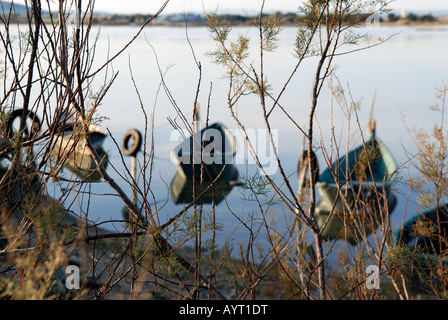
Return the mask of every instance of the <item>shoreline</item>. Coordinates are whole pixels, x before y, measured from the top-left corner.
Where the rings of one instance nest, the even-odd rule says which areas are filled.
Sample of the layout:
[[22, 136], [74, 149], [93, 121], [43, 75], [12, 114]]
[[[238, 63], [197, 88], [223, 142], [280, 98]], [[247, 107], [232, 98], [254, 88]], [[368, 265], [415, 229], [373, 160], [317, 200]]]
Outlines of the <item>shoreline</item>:
[[[438, 30], [443, 31], [448, 30], [448, 20], [443, 22], [437, 23], [398, 23], [380, 22], [380, 27], [414, 27], [419, 29], [423, 29]], [[91, 26], [108, 27], [135, 27], [140, 28], [143, 24], [129, 23], [95, 23]], [[186, 23], [150, 23], [146, 27], [155, 27], [178, 28], [184, 28]], [[187, 28], [207, 28], [209, 24], [201, 23], [189, 23]], [[253, 27], [253, 24], [230, 24], [230, 28], [247, 27]], [[279, 27], [282, 28], [296, 28], [299, 26], [295, 24], [280, 24]], [[362, 23], [354, 27], [367, 27]]]
[[[407, 26], [405, 27], [448, 27], [448, 17], [443, 19], [432, 22], [422, 21], [424, 22], [416, 21], [404, 20], [400, 20], [395, 22], [381, 21], [378, 23], [382, 26], [393, 27]], [[177, 27], [185, 27], [185, 22], [180, 22], [176, 23], [172, 22], [159, 22], [155, 21], [147, 25], [150, 26], [154, 26]], [[98, 23], [98, 25], [109, 26], [135, 26], [139, 27], [144, 24], [132, 23], [111, 23], [107, 22], [105, 23]], [[208, 22], [204, 23], [200, 22], [189, 22], [187, 27], [206, 27], [209, 25]], [[249, 22], [243, 23], [229, 23], [230, 27], [250, 27], [254, 25]], [[278, 27], [298, 27], [298, 24], [292, 23], [280, 23]], [[356, 26], [362, 27], [367, 25], [364, 23], [360, 23]]]
[[[133, 16], [109, 15], [94, 15], [91, 22], [92, 26], [132, 26], [139, 27], [143, 26], [150, 15], [146, 16], [137, 15]], [[444, 27], [448, 26], [448, 16], [443, 16], [432, 21], [424, 20], [412, 20], [404, 17], [394, 21], [381, 20], [370, 24], [373, 26], [377, 24], [381, 26], [394, 27], [406, 26], [407, 27], [422, 27], [426, 28], [439, 27]], [[253, 23], [246, 19], [240, 19], [231, 16], [224, 17], [221, 23], [232, 27], [254, 27]], [[148, 26], [181, 27], [185, 27], [186, 23], [184, 19], [173, 21], [157, 18], [146, 25]], [[202, 16], [197, 16], [187, 22], [188, 27], [205, 27], [209, 26], [209, 21]], [[292, 27], [298, 27], [302, 24], [291, 18], [280, 17], [277, 21], [279, 27], [283, 28]], [[16, 16], [9, 21], [9, 24], [28, 24], [26, 17], [20, 16]], [[49, 16], [43, 15], [43, 21], [47, 23], [58, 23], [54, 21]], [[364, 21], [354, 25], [358, 27], [367, 26], [368, 22]], [[270, 16], [265, 17], [270, 19]], [[273, 18], [278, 19], [275, 16]]]

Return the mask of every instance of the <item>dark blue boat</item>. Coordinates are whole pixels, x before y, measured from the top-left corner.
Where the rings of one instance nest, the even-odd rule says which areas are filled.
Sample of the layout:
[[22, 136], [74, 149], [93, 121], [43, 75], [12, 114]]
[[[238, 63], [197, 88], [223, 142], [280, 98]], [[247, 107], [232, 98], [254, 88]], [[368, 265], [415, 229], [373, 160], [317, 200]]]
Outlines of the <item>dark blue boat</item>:
[[[394, 233], [398, 243], [407, 245], [412, 248], [418, 247], [428, 253], [434, 253], [438, 254], [442, 253], [448, 249], [447, 239], [448, 235], [448, 204], [445, 204], [437, 208], [418, 214], [407, 221], [402, 228], [399, 229]], [[444, 238], [440, 242], [439, 231], [439, 222], [440, 224], [440, 235]]]
[[189, 137], [174, 148], [171, 152], [171, 159], [178, 167], [178, 171], [187, 179], [196, 179], [211, 180], [215, 179], [227, 164], [233, 164], [233, 159], [236, 153], [236, 139], [228, 129], [222, 123], [214, 123]]
[[[368, 193], [374, 189], [378, 190], [389, 189], [391, 180], [396, 170], [396, 164], [391, 153], [373, 132], [368, 138], [366, 142], [339, 159], [331, 165], [332, 169], [328, 168], [319, 176], [319, 180], [316, 185], [323, 199], [327, 199], [332, 204], [336, 198], [338, 188], [338, 184], [335, 180], [333, 173], [338, 177], [339, 183], [344, 191], [348, 189], [353, 196], [358, 195], [360, 189]], [[343, 210], [344, 206], [341, 200], [337, 204], [337, 209]], [[354, 203], [356, 199], [350, 199]]]
[[[373, 129], [364, 143], [336, 161], [319, 176], [316, 186], [322, 199], [316, 206], [316, 217], [318, 224], [321, 228], [325, 227], [322, 231], [322, 237], [328, 240], [335, 239], [343, 231], [340, 239], [345, 239], [354, 244], [361, 239], [352, 220], [361, 212], [360, 221], [365, 221], [365, 215], [377, 215], [383, 212], [391, 213], [396, 206], [397, 200], [391, 189], [391, 180], [396, 170], [396, 164], [391, 154], [375, 133]], [[341, 193], [346, 196], [344, 202], [341, 197], [338, 190], [340, 185]], [[364, 231], [367, 235], [374, 231], [369, 229]], [[338, 178], [336, 182], [334, 175]]]

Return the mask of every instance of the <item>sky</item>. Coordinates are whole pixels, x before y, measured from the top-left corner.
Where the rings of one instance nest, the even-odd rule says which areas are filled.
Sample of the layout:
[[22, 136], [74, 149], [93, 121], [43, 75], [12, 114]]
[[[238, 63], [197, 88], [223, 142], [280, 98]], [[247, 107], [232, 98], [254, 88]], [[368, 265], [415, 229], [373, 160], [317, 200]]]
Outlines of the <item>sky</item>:
[[[255, 10], [259, 10], [262, 0], [170, 0], [163, 13], [196, 12], [202, 12], [204, 8], [208, 11], [215, 9], [219, 6], [222, 11], [231, 9], [230, 13], [244, 13], [246, 9], [250, 12]], [[166, 0], [95, 0], [95, 7], [97, 12], [104, 11], [102, 12], [129, 14], [136, 13], [155, 13]], [[448, 10], [448, 0], [394, 0], [390, 6], [392, 9], [399, 10], [405, 9], [409, 11], [414, 10], [432, 11], [441, 10]], [[295, 12], [299, 4], [302, 0], [265, 0], [265, 10], [269, 11], [273, 10], [280, 11]], [[23, 3], [25, 0], [15, 0], [16, 3]]]

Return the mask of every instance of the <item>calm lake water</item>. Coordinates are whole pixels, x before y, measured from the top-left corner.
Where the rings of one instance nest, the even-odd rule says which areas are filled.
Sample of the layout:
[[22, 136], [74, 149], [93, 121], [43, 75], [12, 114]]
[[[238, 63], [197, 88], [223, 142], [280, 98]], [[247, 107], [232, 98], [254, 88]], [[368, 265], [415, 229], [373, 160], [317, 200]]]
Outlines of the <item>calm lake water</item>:
[[[439, 114], [429, 111], [428, 107], [437, 101], [435, 97], [436, 89], [448, 80], [448, 64], [446, 60], [448, 49], [448, 28], [382, 27], [378, 30], [358, 30], [373, 33], [373, 38], [394, 36], [383, 44], [369, 49], [337, 57], [335, 62], [338, 67], [335, 73], [348, 94], [349, 89], [354, 100], [362, 102], [358, 114], [361, 126], [365, 128], [368, 121], [372, 92], [376, 90], [374, 114], [377, 124], [377, 134], [392, 152], [398, 165], [402, 167], [401, 175], [406, 178], [408, 169], [406, 149], [412, 154], [416, 150], [406, 128], [416, 126], [430, 130], [439, 119]], [[99, 114], [108, 118], [100, 125], [109, 130], [118, 143], [127, 129], [136, 128], [143, 132], [145, 123], [139, 100], [131, 78], [131, 69], [147, 115], [155, 114], [155, 159], [151, 188], [161, 224], [182, 209], [182, 205], [175, 205], [170, 197], [169, 187], [177, 168], [169, 159], [169, 152], [178, 143], [169, 139], [173, 129], [167, 118], [175, 119], [177, 114], [163, 89], [159, 90], [160, 78], [159, 68], [166, 73], [165, 81], [173, 97], [187, 118], [191, 120], [199, 73], [184, 28], [148, 27], [140, 36], [121, 56], [114, 60], [107, 76], [119, 71], [118, 77], [105, 98], [99, 110]], [[230, 115], [226, 103], [227, 80], [223, 78], [225, 69], [212, 63], [206, 53], [215, 47], [207, 28], [188, 28], [188, 35], [197, 60], [202, 64], [201, 83], [199, 97], [203, 122], [209, 97], [210, 101], [210, 123], [220, 121], [230, 128], [237, 127]], [[230, 236], [237, 242], [248, 239], [249, 234], [239, 220], [248, 221], [250, 212], [259, 212], [256, 203], [243, 200], [241, 188], [235, 187], [223, 202], [216, 206], [216, 218], [223, 226], [223, 230], [217, 234], [221, 242]], [[293, 79], [280, 101], [300, 125], [307, 124], [313, 78], [317, 59], [310, 58], [305, 61]], [[302, 139], [299, 130], [277, 109], [272, 115], [272, 129], [278, 129], [279, 141], [278, 150], [287, 175], [291, 176], [292, 188], [297, 188], [297, 164], [302, 146]], [[280, 90], [297, 62], [292, 52], [296, 30], [286, 27], [279, 36], [278, 47], [275, 52], [266, 54], [265, 73], [274, 93]], [[104, 195], [93, 197], [89, 204], [89, 219], [97, 222], [120, 219], [123, 203], [105, 183], [91, 185], [91, 192]], [[96, 64], [101, 66], [107, 57], [115, 54], [136, 33], [137, 27], [102, 27], [97, 47]], [[247, 128], [264, 128], [257, 97], [243, 98], [238, 105], [239, 115]], [[327, 87], [323, 91], [316, 116], [320, 126], [324, 143], [329, 147], [331, 122], [330, 113], [331, 96]], [[401, 224], [405, 210], [408, 218], [416, 213], [417, 206], [412, 197], [405, 207], [405, 197], [399, 197], [399, 202], [392, 215], [392, 225], [394, 229]], [[336, 135], [345, 149], [347, 120], [339, 107], [334, 103], [333, 123]], [[103, 148], [109, 152], [110, 161], [120, 173], [124, 173], [123, 163], [111, 138], [107, 138]], [[279, 229], [292, 216], [279, 204], [272, 208]], [[239, 175], [252, 174], [258, 170], [254, 164], [239, 165]], [[109, 167], [108, 171], [130, 195], [131, 188]], [[256, 35], [251, 46], [254, 53], [251, 58], [257, 67]], [[234, 28], [233, 34], [253, 34], [253, 30]], [[99, 88], [103, 73], [92, 86], [93, 90]], [[118, 223], [106, 225], [110, 230], [123, 227]], [[352, 118], [351, 125], [352, 132], [356, 132], [356, 121]], [[354, 139], [349, 147], [355, 147], [361, 140]], [[342, 51], [354, 50], [358, 47], [344, 47]], [[130, 167], [130, 158], [126, 157], [125, 161]], [[324, 160], [318, 159], [322, 169]], [[83, 202], [83, 208], [87, 209], [87, 201]], [[242, 145], [238, 152], [244, 152]], [[137, 159], [143, 160], [140, 153]]]

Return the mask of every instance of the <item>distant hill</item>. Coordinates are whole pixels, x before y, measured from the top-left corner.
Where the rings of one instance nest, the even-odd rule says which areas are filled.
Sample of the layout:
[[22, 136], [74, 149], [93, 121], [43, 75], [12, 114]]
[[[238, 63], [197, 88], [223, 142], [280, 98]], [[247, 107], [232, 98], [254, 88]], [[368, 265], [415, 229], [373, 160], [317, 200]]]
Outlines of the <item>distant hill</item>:
[[[448, 10], [414, 10], [408, 9], [410, 10], [405, 10], [406, 13], [412, 13], [417, 15], [420, 16], [428, 14], [434, 15], [432, 16], [436, 17], [447, 17], [448, 15]], [[397, 15], [401, 15], [401, 10], [392, 10], [391, 12]]]
[[[11, 2], [1, 1], [0, 2], [0, 13], [7, 13], [10, 11], [12, 4]], [[14, 4], [13, 7], [13, 12], [15, 9], [15, 13], [18, 15], [26, 14], [27, 10], [26, 11], [26, 6], [18, 4]]]
[[[14, 14], [14, 10], [17, 16], [26, 15], [27, 11], [27, 9], [25, 5], [18, 4], [16, 3], [12, 4], [11, 2], [4, 1], [0, 1], [0, 15], [3, 14], [8, 14], [12, 5], [13, 9], [12, 11]], [[42, 15], [44, 15], [48, 14], [48, 11], [46, 10], [42, 10]]]

